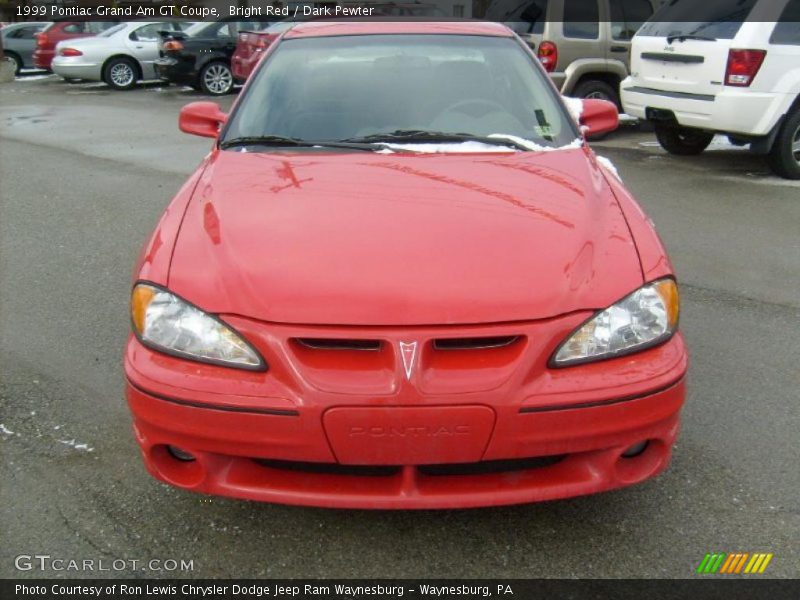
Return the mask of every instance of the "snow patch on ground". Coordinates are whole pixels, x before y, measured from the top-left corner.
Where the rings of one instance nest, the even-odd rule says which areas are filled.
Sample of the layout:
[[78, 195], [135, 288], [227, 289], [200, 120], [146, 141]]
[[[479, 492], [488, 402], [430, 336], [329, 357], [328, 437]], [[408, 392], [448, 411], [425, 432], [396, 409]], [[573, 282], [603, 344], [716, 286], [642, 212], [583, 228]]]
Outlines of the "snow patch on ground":
[[720, 135], [716, 135], [712, 140], [711, 144], [708, 146], [707, 150], [745, 150], [745, 151], [749, 150], [749, 145], [742, 146], [738, 146], [731, 143], [727, 136]]
[[622, 180], [620, 175], [616, 167], [611, 160], [606, 157], [597, 155], [596, 157], [599, 164], [605, 169], [614, 175], [618, 180]]
[[78, 443], [74, 438], [70, 440], [57, 440], [63, 444], [69, 446], [77, 450], [89, 452], [93, 452], [94, 448], [89, 446], [84, 443]]
[[43, 74], [39, 75], [35, 75], [29, 76], [30, 75], [22, 76], [16, 76], [15, 79], [16, 82], [20, 82], [33, 81], [50, 78], [52, 74]]
[[4, 424], [0, 423], [0, 432], [4, 435], [14, 435], [14, 432], [8, 429]]
[[[708, 147], [706, 151], [718, 151], [722, 150], [727, 151], [749, 151], [749, 145], [741, 146], [737, 146], [731, 143], [727, 137], [723, 135], [716, 135]], [[660, 144], [656, 141], [646, 141], [638, 143], [640, 147], [660, 147]]]

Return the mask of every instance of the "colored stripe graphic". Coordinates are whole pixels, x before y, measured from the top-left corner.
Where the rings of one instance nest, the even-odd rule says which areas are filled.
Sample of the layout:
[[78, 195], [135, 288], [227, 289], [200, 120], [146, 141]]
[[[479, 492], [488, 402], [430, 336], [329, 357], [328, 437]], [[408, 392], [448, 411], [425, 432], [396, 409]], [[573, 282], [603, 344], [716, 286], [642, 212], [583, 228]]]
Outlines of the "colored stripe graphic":
[[722, 564], [726, 556], [726, 553], [714, 553], [712, 554], [706, 554], [703, 560], [697, 569], [697, 573], [716, 573]]
[[740, 555], [732, 553], [727, 555], [728, 556], [719, 572], [722, 573], [732, 573], [732, 567], [738, 559]]
[[740, 558], [738, 563], [734, 572], [738, 574], [742, 569], [746, 561], [749, 556], [749, 553], [742, 553], [741, 558]]
[[762, 563], [758, 572], [763, 573], [774, 555], [773, 553], [768, 553]]
[[736, 553], [707, 553], [695, 571], [699, 574], [759, 574], [764, 572], [775, 554], [771, 553], [753, 553], [740, 552]]
[[711, 555], [707, 553], [704, 557], [697, 569], [696, 573], [700, 574], [705, 572], [705, 569], [707, 565], [710, 560]]

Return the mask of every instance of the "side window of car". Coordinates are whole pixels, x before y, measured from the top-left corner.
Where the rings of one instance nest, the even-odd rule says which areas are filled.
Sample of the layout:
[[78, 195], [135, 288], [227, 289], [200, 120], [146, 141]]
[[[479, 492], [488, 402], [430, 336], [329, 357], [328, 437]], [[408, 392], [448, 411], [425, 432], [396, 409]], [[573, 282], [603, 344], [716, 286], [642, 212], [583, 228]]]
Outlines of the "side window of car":
[[86, 23], [86, 31], [91, 33], [98, 34], [115, 25], [115, 22], [99, 21], [91, 21]]
[[780, 45], [795, 45], [800, 46], [800, 0], [789, 0], [782, 13], [770, 39], [770, 43]]
[[231, 23], [226, 23], [221, 27], [217, 30], [216, 37], [220, 38], [224, 38], [229, 37], [233, 35]]
[[583, 39], [599, 39], [599, 8], [597, 0], [565, 0], [564, 6], [563, 27], [565, 37]]
[[157, 41], [159, 37], [158, 31], [165, 28], [164, 24], [157, 23], [147, 25], [136, 30], [130, 34], [129, 39], [139, 41]]
[[36, 33], [42, 29], [37, 26], [21, 27], [14, 31], [10, 37], [21, 39], [33, 39]]
[[82, 33], [84, 30], [82, 23], [71, 23], [63, 27], [63, 32], [72, 34], [77, 33]]
[[651, 17], [654, 11], [653, 7], [652, 0], [610, 0], [611, 35], [614, 40], [625, 41], [631, 40], [640, 26]]

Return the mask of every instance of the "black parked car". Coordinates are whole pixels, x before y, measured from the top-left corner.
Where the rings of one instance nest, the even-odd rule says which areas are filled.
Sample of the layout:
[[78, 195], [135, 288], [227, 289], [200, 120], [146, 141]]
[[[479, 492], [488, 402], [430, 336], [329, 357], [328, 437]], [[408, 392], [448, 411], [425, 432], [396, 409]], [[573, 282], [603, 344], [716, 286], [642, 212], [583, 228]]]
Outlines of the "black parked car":
[[269, 25], [269, 21], [223, 19], [219, 21], [198, 23], [181, 32], [169, 31], [162, 31], [159, 43], [159, 58], [155, 60], [154, 64], [157, 75], [163, 80], [173, 83], [189, 85], [210, 95], [225, 95], [233, 90], [234, 80], [231, 70], [231, 57], [235, 49], [239, 31], [258, 31]]

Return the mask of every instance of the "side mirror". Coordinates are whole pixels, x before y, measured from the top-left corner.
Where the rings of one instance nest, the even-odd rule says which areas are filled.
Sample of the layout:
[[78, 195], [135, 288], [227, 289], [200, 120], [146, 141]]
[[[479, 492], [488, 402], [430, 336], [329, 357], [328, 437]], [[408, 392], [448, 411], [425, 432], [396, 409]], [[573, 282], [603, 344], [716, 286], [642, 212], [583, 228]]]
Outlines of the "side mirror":
[[611, 132], [617, 129], [619, 125], [619, 114], [615, 104], [606, 100], [596, 99], [582, 99], [583, 109], [580, 116], [579, 122], [587, 138], [598, 137]]
[[227, 116], [216, 103], [207, 101], [191, 102], [181, 109], [179, 117], [179, 129], [186, 133], [205, 137], [216, 138], [219, 133], [221, 125], [225, 123]]

